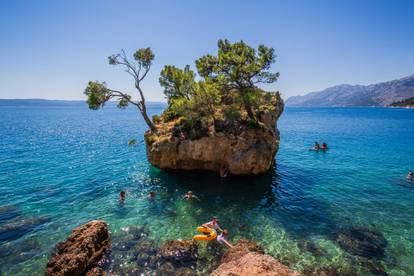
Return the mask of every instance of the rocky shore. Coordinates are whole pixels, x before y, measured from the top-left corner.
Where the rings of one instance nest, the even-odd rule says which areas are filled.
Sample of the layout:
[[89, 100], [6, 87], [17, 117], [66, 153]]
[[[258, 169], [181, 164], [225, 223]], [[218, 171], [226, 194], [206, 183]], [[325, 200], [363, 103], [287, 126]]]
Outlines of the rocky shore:
[[295, 276], [299, 274], [270, 256], [265, 254], [262, 248], [254, 242], [243, 239], [239, 240], [232, 249], [225, 251], [221, 246], [218, 250], [214, 247], [219, 245], [212, 245], [209, 250], [214, 259], [208, 259], [209, 265], [208, 270], [203, 270], [203, 257], [199, 256], [198, 244], [193, 240], [168, 240], [158, 248], [147, 238], [144, 228], [134, 228], [124, 231], [122, 240], [116, 244], [110, 244], [109, 232], [106, 223], [102, 221], [91, 221], [79, 227], [75, 228], [66, 241], [58, 244], [47, 265], [45, 275], [49, 276], [68, 275], [85, 275], [89, 276], [112, 275], [115, 271], [115, 275], [146, 275], [150, 274], [161, 275], [204, 275], [209, 274], [213, 276], [224, 275], [277, 275], [284, 276], [290, 275]]

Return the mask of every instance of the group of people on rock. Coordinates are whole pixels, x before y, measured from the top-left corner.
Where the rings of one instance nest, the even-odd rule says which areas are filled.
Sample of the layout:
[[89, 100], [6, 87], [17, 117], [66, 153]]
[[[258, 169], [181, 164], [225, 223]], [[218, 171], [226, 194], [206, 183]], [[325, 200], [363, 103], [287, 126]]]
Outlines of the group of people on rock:
[[[229, 233], [227, 229], [223, 229], [219, 226], [217, 217], [213, 217], [212, 220], [206, 223], [202, 224], [202, 227], [204, 227], [210, 230], [208, 235], [212, 235], [213, 232], [216, 237], [216, 240], [218, 243], [230, 248], [234, 247], [229, 243], [228, 239]], [[201, 201], [199, 197], [195, 195], [192, 191], [188, 191], [187, 193], [183, 195], [182, 199], [189, 201], [196, 200]], [[125, 191], [120, 191], [119, 196], [119, 202], [123, 204], [125, 201], [126, 195]], [[156, 193], [155, 191], [150, 191], [147, 197], [147, 198], [151, 200], [155, 199]], [[221, 232], [218, 236], [217, 233], [219, 231]]]
[[318, 151], [322, 150], [324, 151], [328, 149], [328, 147], [327, 143], [323, 142], [322, 145], [322, 146], [317, 142], [315, 142], [314, 145], [313, 150]]

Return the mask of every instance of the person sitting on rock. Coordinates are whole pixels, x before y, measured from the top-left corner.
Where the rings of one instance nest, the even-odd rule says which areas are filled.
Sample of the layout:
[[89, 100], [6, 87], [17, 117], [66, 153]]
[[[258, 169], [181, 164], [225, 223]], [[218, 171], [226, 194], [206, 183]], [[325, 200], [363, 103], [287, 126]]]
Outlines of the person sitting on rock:
[[217, 242], [223, 245], [224, 245], [229, 248], [233, 248], [233, 247], [228, 241], [228, 230], [226, 229], [224, 229], [220, 235], [216, 237]]
[[322, 148], [320, 149], [325, 150], [329, 149], [328, 148], [327, 144], [324, 142], [323, 141]]
[[119, 195], [119, 201], [120, 203], [124, 203], [125, 199], [125, 194], [126, 196], [125, 191], [121, 191]]
[[187, 200], [191, 200], [195, 199], [199, 201], [201, 200], [195, 195], [194, 195], [192, 191], [188, 191], [183, 197], [183, 199]]
[[315, 142], [314, 144], [314, 148], [313, 149], [317, 151], [321, 150], [320, 149], [320, 146], [318, 142]]
[[213, 217], [211, 221], [208, 222], [203, 224], [202, 226], [210, 228], [215, 230], [215, 231], [219, 230], [219, 231], [223, 232], [223, 231], [218, 224], [218, 221], [216, 217]]
[[407, 176], [407, 180], [414, 180], [414, 174], [411, 170], [410, 172], [408, 172]]

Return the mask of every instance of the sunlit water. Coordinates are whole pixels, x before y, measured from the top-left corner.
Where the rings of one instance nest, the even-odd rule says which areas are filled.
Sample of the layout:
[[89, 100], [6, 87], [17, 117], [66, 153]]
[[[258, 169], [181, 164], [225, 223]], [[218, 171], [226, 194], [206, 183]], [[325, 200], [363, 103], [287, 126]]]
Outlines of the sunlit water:
[[[338, 267], [353, 268], [359, 275], [369, 275], [369, 269], [360, 263], [358, 258], [343, 250], [334, 239], [338, 229], [361, 226], [377, 230], [388, 240], [384, 258], [374, 261], [390, 275], [414, 275], [414, 184], [405, 180], [406, 173], [414, 168], [414, 110], [373, 108], [311, 109], [286, 109], [278, 124], [281, 135], [280, 150], [276, 157], [277, 164], [268, 175], [257, 177], [221, 179], [211, 174], [189, 173], [166, 173], [150, 166], [147, 161], [142, 136], [146, 127], [134, 109], [120, 110], [110, 107], [98, 112], [90, 111], [84, 105], [72, 107], [0, 107], [0, 207], [0, 275], [41, 275], [54, 245], [65, 239], [73, 228], [92, 219], [102, 219], [108, 222], [113, 236], [122, 235], [122, 227], [144, 226], [148, 229], [149, 237], [159, 244], [168, 239], [190, 239], [195, 233], [195, 228], [215, 215], [219, 217], [222, 227], [229, 228], [232, 242], [243, 236], [259, 242], [267, 252], [297, 270], [302, 271], [315, 267]], [[326, 141], [331, 148], [327, 153], [308, 151], [314, 141]], [[201, 202], [185, 202], [180, 197], [189, 189], [201, 198]], [[302, 247], [303, 241], [312, 241], [318, 249], [319, 254]], [[126, 189], [126, 201], [124, 205], [118, 204], [118, 192]], [[146, 197], [150, 190], [158, 192], [155, 202], [149, 201]], [[150, 105], [151, 113], [161, 113], [163, 105]], [[139, 141], [135, 147], [128, 146], [128, 140], [135, 138]]]

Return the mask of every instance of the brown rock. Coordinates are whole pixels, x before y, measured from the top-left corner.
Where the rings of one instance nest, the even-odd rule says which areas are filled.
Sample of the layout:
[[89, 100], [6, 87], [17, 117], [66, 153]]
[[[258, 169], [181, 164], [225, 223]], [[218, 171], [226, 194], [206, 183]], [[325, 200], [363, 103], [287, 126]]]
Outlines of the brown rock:
[[288, 267], [282, 264], [272, 257], [264, 254], [263, 248], [256, 243], [245, 239], [240, 239], [223, 257], [220, 266], [211, 273], [211, 276], [228, 275], [227, 276], [262, 275], [288, 276], [286, 275], [298, 276], [299, 274]]
[[95, 267], [91, 269], [87, 272], [85, 276], [106, 276], [106, 274], [102, 269], [98, 267]]
[[235, 243], [233, 248], [229, 249], [222, 258], [221, 263], [224, 263], [232, 261], [239, 259], [245, 255], [250, 252], [256, 252], [261, 254], [265, 254], [263, 248], [256, 243], [252, 241], [245, 239], [241, 238], [236, 244]]
[[168, 129], [170, 126], [164, 126], [165, 131], [158, 136], [148, 131], [145, 135], [147, 143], [147, 158], [151, 164], [162, 169], [171, 170], [203, 170], [212, 171], [218, 173], [225, 167], [228, 174], [235, 175], [255, 175], [264, 173], [268, 171], [274, 161], [274, 157], [278, 150], [279, 146], [279, 133], [276, 127], [277, 120], [283, 110], [283, 102], [280, 100], [273, 111], [266, 110], [259, 116], [260, 126], [244, 129], [239, 133], [235, 135], [228, 133], [210, 131], [207, 135], [195, 140], [185, 138], [173, 137]]
[[70, 275], [84, 275], [91, 266], [100, 259], [109, 246], [109, 234], [107, 224], [102, 221], [94, 220], [74, 229], [65, 242], [59, 243], [56, 247], [56, 252], [50, 259], [47, 265], [45, 276]]
[[262, 254], [255, 252], [251, 252], [246, 254], [239, 259], [233, 260], [222, 264], [215, 270], [209, 275], [214, 276], [242, 276], [246, 275], [269, 276], [299, 276], [300, 274], [292, 270], [286, 266], [280, 263], [275, 259], [268, 255]]

